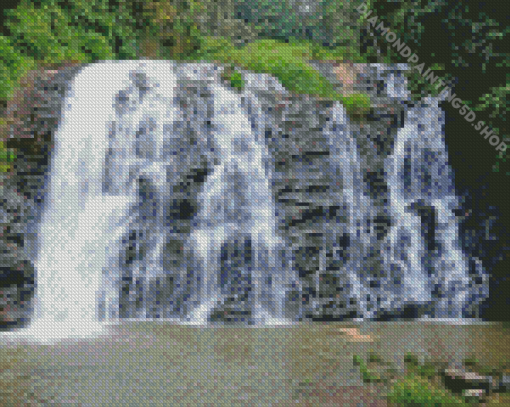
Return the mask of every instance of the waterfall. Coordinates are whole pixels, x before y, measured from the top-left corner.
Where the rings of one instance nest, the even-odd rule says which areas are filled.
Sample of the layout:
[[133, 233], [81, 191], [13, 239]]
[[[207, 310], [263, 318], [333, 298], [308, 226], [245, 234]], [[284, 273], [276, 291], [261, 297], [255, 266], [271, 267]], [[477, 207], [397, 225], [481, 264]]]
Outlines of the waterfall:
[[[334, 308], [334, 316], [374, 318], [382, 311], [396, 313], [407, 304], [426, 308], [428, 317], [460, 318], [470, 297], [468, 261], [458, 245], [458, 224], [452, 212], [457, 203], [441, 130], [441, 114], [437, 105], [422, 105], [409, 110], [403, 127], [396, 130], [388, 156], [369, 165], [384, 170], [385, 197], [366, 194], [367, 152], [360, 136], [353, 134], [343, 106], [337, 102], [325, 109], [312, 100], [285, 103], [290, 94], [271, 76], [242, 72], [247, 86], [241, 92], [224, 85], [219, 78], [221, 70], [211, 63], [182, 64], [166, 61], [106, 61], [89, 66], [74, 78], [54, 140], [48, 199], [38, 232], [40, 249], [37, 261], [36, 313], [28, 330], [63, 336], [83, 335], [100, 329], [103, 322], [121, 319], [174, 319], [183, 323], [207, 323], [221, 320], [255, 324], [285, 323], [302, 319], [301, 301], [309, 297], [311, 309]], [[373, 230], [382, 209], [389, 218], [386, 235]], [[388, 89], [405, 99], [393, 73], [388, 78]], [[378, 282], [371, 273], [374, 263], [383, 271]]]
[[[262, 309], [263, 289], [265, 285], [264, 276], [273, 275], [275, 279], [276, 298], [272, 318], [283, 318], [282, 271], [275, 268], [275, 253], [283, 241], [276, 236], [275, 216], [269, 182], [264, 170], [263, 160], [267, 154], [265, 147], [256, 141], [250, 123], [238, 105], [238, 99], [235, 94], [219, 86], [215, 86], [212, 92], [216, 101], [213, 126], [215, 139], [219, 145], [221, 161], [200, 197], [204, 204], [202, 211], [198, 215], [198, 228], [192, 233], [197, 234], [196, 242], [200, 242], [198, 247], [203, 260], [219, 258], [222, 243], [237, 236], [249, 236], [255, 252], [255, 257], [251, 264], [252, 273], [251, 277], [254, 294], [255, 312], [254, 318], [260, 320], [268, 310]], [[217, 296], [213, 281], [209, 280], [209, 270], [218, 270], [218, 264], [214, 262], [211, 268], [207, 267], [202, 280], [207, 282], [201, 293], [201, 302], [212, 305]], [[270, 254], [269, 258], [272, 265], [267, 264], [263, 265], [262, 253], [269, 250]], [[210, 310], [202, 306], [199, 319], [203, 320]]]
[[[400, 130], [393, 155], [388, 166], [391, 170], [390, 181], [391, 207], [394, 211], [395, 226], [392, 230], [390, 238], [390, 246], [393, 250], [391, 261], [396, 262], [403, 270], [408, 270], [405, 274], [406, 300], [426, 306], [436, 298], [435, 318], [462, 318], [462, 310], [466, 302], [467, 288], [469, 284], [467, 261], [460, 248], [458, 240], [458, 223], [452, 212], [458, 202], [454, 190], [451, 171], [449, 167], [441, 126], [442, 116], [436, 100], [429, 98], [424, 101], [422, 106], [410, 112], [405, 126]], [[418, 214], [426, 209], [433, 212], [436, 225], [431, 225], [435, 232], [432, 240], [433, 248], [426, 248], [423, 231], [422, 219]], [[398, 250], [405, 246], [409, 247], [407, 251]], [[431, 110], [437, 115], [427, 114]]]
[[110, 234], [128, 205], [127, 200], [102, 195], [101, 181], [107, 140], [105, 126], [112, 114], [111, 100], [117, 88], [122, 86], [115, 64], [96, 65], [79, 75], [74, 82], [55, 139], [54, 158], [52, 163], [48, 202], [41, 222], [40, 235], [40, 255], [36, 262], [38, 273], [36, 301], [36, 317], [30, 327], [40, 337], [83, 335], [100, 329], [97, 312], [98, 294], [101, 283], [101, 268], [105, 263], [106, 250], [110, 240]]

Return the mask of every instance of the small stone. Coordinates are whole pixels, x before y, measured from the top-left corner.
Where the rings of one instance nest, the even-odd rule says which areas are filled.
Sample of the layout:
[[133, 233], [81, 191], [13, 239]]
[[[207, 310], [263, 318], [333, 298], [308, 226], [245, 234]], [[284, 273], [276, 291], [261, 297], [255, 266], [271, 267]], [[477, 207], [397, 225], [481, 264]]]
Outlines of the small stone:
[[464, 390], [463, 395], [464, 399], [468, 402], [482, 402], [484, 399], [485, 394], [484, 390], [480, 389], [470, 389], [468, 390]]

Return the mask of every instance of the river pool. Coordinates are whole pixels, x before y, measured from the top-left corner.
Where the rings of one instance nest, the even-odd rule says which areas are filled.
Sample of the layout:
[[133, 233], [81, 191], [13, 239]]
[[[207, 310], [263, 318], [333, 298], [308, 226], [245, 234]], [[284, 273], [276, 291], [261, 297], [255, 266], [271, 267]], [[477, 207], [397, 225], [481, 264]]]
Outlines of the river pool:
[[[510, 359], [510, 325], [502, 323], [462, 323], [430, 321], [323, 323], [260, 327], [208, 326], [179, 325], [168, 321], [123, 321], [108, 325], [103, 334], [90, 338], [68, 339], [52, 343], [35, 343], [16, 337], [13, 333], [0, 334], [0, 379], [2, 384], [0, 405], [140, 406], [145, 405], [188, 406], [275, 406], [336, 405], [368, 406], [376, 395], [361, 382], [358, 368], [354, 368], [352, 361], [354, 353], [363, 356], [373, 350], [403, 369], [403, 357], [406, 352], [454, 362], [473, 354], [483, 363], [491, 364]], [[31, 399], [33, 404], [23, 404]]]

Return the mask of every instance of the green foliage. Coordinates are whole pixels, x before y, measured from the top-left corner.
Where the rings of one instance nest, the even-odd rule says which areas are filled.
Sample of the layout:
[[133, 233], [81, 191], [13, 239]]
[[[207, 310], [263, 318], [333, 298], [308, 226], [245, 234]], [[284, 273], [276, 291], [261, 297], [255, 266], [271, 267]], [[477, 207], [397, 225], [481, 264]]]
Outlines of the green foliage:
[[369, 363], [384, 363], [384, 362], [381, 356], [372, 351], [368, 353], [368, 359], [367, 359]]
[[223, 79], [229, 82], [230, 86], [239, 90], [243, 89], [244, 83], [241, 73], [234, 70], [234, 67], [230, 67], [223, 72]]
[[[508, 102], [510, 91], [510, 75], [507, 75], [507, 81], [506, 86], [492, 87], [489, 92], [481, 96], [478, 103], [472, 109], [479, 112], [485, 112], [492, 119], [496, 119], [498, 123], [506, 122], [510, 112], [510, 105]], [[495, 134], [498, 134], [502, 139], [506, 138], [508, 147], [505, 152], [500, 152], [496, 158], [496, 162], [493, 168], [493, 172], [500, 172], [501, 167], [509, 169], [510, 159], [510, 140], [507, 134], [502, 133], [500, 128], [496, 127], [490, 119], [488, 124]], [[510, 176], [510, 170], [505, 173]]]
[[[406, 76], [409, 90], [413, 101], [418, 101], [430, 95], [435, 97], [438, 96], [445, 87], [440, 87], [438, 88], [427, 80], [415, 69], [409, 69], [403, 73]], [[442, 66], [437, 64], [437, 66], [427, 67], [422, 71], [425, 73], [427, 69], [434, 71], [434, 76], [436, 76], [446, 84], [450, 84], [454, 82], [454, 77], [449, 73], [440, 74], [436, 71], [443, 71]]]
[[404, 358], [404, 362], [406, 366], [407, 370], [420, 376], [424, 378], [430, 378], [437, 375], [442, 368], [443, 370], [446, 366], [442, 363], [435, 363], [427, 359], [421, 364], [419, 362], [417, 357], [411, 353], [407, 353]]
[[[137, 41], [139, 34], [136, 29], [136, 21], [125, 7], [123, 7], [124, 1], [122, 0], [120, 9], [115, 8], [111, 9], [108, 5], [108, 0], [101, 0], [87, 1], [79, 0], [63, 4], [62, 8], [69, 19], [73, 28], [78, 29], [84, 29], [101, 35], [107, 39], [109, 47], [117, 53], [112, 59], [137, 59]], [[115, 49], [117, 45], [119, 49]]]
[[249, 44], [241, 49], [226, 49], [207, 56], [210, 60], [217, 60], [223, 63], [232, 63], [245, 69], [263, 73], [270, 73], [277, 77], [288, 90], [298, 93], [303, 93], [316, 94], [320, 96], [333, 96], [334, 93], [330, 84], [314, 69], [305, 62], [301, 56], [303, 51], [301, 48], [294, 48], [285, 44], [281, 44], [274, 40], [262, 40]]
[[0, 99], [5, 100], [12, 97], [18, 84], [18, 80], [26, 74], [26, 72], [34, 67], [34, 63], [32, 59], [16, 51], [15, 47], [7, 37], [0, 36], [0, 52], [2, 56], [0, 60]]
[[[492, 118], [498, 118], [505, 121], [510, 109], [508, 102], [510, 94], [510, 81], [507, 81], [506, 86], [492, 87], [489, 92], [480, 97], [480, 102], [472, 110], [479, 111], [485, 111], [490, 112], [489, 117]], [[507, 76], [510, 78], [510, 75]]]
[[[464, 401], [460, 398], [456, 397], [446, 390], [438, 387], [434, 385], [428, 380], [439, 373], [438, 369], [444, 367], [444, 364], [427, 361], [421, 366], [418, 359], [412, 352], [405, 355], [404, 359], [408, 372], [404, 377], [397, 379], [397, 370], [394, 368], [387, 369], [382, 375], [370, 370], [360, 356], [356, 355], [353, 356], [353, 364], [360, 368], [360, 372], [364, 383], [378, 383], [389, 384], [388, 378], [392, 378], [396, 379], [393, 383], [392, 387], [386, 395], [388, 401], [399, 406], [417, 406], [426, 407], [430, 406], [459, 405], [465, 405]], [[373, 352], [369, 352], [367, 356], [367, 363], [383, 365], [388, 365], [381, 357]]]
[[404, 357], [404, 363], [411, 366], [417, 366], [419, 365], [419, 361], [417, 357], [412, 353], [408, 352]]
[[[363, 383], [387, 383], [387, 379], [383, 377], [378, 373], [368, 368], [364, 361], [357, 355], [353, 355], [353, 365], [359, 367], [362, 377]], [[374, 356], [372, 354], [372, 359]]]
[[342, 97], [342, 102], [348, 114], [353, 117], [360, 118], [364, 116], [370, 112], [371, 105], [371, 101], [369, 96], [365, 94], [355, 94], [351, 95]]
[[[355, 22], [359, 15], [354, 9], [360, 2], [349, 0], [322, 0], [312, 3], [299, 0], [288, 0], [275, 2], [271, 0], [256, 0], [249, 3], [235, 2], [236, 18], [246, 21], [254, 26], [264, 38], [283, 40], [308, 40], [316, 44], [331, 46], [349, 46], [353, 48], [359, 48], [358, 43], [359, 34]], [[309, 12], [302, 10], [305, 5], [313, 7]]]
[[235, 49], [231, 42], [226, 39], [221, 37], [205, 36], [202, 40], [202, 45], [195, 55], [190, 57], [190, 59], [203, 60], [209, 60], [217, 54], [227, 54], [234, 51]]
[[330, 82], [307, 63], [312, 54], [310, 46], [302, 43], [295, 43], [287, 44], [274, 40], [259, 40], [240, 49], [235, 49], [220, 41], [215, 42], [210, 40], [205, 40], [210, 52], [201, 53], [200, 60], [218, 61], [222, 63], [230, 63], [252, 71], [271, 74], [278, 78], [286, 89], [297, 94], [308, 94], [333, 100], [341, 101], [344, 105], [348, 114], [354, 116], [362, 116], [369, 112], [371, 104], [370, 99], [367, 95], [357, 94], [344, 97], [336, 92]]
[[[10, 171], [12, 168], [12, 164], [16, 159], [16, 154], [11, 150], [13, 149], [7, 149], [4, 142], [0, 142], [0, 173]], [[0, 125], [1, 125], [5, 124], [3, 120], [0, 119]]]
[[387, 398], [390, 403], [395, 403], [400, 406], [430, 407], [456, 405], [467, 405], [462, 399], [455, 397], [445, 390], [436, 387], [426, 380], [411, 373], [403, 379], [399, 380], [393, 387]]
[[15, 160], [16, 156], [15, 154], [9, 151], [4, 151], [0, 150], [0, 162], [3, 162], [7, 163], [12, 162]]
[[[358, 53], [360, 50], [359, 42], [360, 36], [360, 28], [363, 23], [363, 17], [356, 9], [363, 2], [354, 0], [323, 0], [323, 8], [319, 8], [315, 21], [317, 28], [312, 34], [311, 38], [314, 42], [322, 44], [328, 44], [329, 47], [346, 46]], [[370, 8], [370, 0], [366, 2]]]
[[27, 48], [31, 56], [38, 61], [48, 60], [52, 62], [58, 62], [64, 60], [73, 60], [87, 62], [103, 59], [118, 59], [113, 51], [116, 41], [122, 39], [119, 55], [128, 58], [136, 58], [136, 47], [133, 29], [133, 20], [117, 10], [109, 10], [105, 0], [86, 1], [78, 0], [64, 5], [55, 0], [46, 0], [44, 4], [36, 6], [28, 2], [22, 3], [17, 9], [8, 12], [9, 20], [7, 24], [12, 32], [18, 37], [17, 41], [20, 47]]
[[237, 7], [238, 12], [243, 18], [254, 24], [255, 28], [266, 38], [288, 39], [292, 37], [299, 37], [301, 29], [299, 17], [294, 8], [288, 6], [287, 1], [276, 2], [269, 0], [258, 0], [246, 5]]
[[43, 63], [53, 63], [71, 59], [81, 61], [100, 59], [112, 59], [113, 55], [106, 38], [96, 33], [83, 29], [69, 28], [69, 19], [58, 7], [47, 5], [42, 9], [37, 9], [30, 3], [25, 7], [20, 7], [7, 13], [12, 18], [7, 24], [12, 33], [17, 37], [14, 41], [18, 46], [22, 44], [32, 58]]
[[[143, 42], [139, 42], [140, 51], [139, 56], [157, 57], [157, 58], [182, 60], [192, 58], [202, 46], [201, 42], [205, 31], [204, 16], [205, 6], [197, 1], [176, 0], [165, 2], [151, 2], [143, 3], [143, 8], [136, 18]], [[153, 51], [147, 53], [144, 45], [149, 43], [155, 50], [155, 56]]]
[[353, 355], [353, 365], [357, 367], [362, 366], [364, 363], [362, 359], [359, 355]]

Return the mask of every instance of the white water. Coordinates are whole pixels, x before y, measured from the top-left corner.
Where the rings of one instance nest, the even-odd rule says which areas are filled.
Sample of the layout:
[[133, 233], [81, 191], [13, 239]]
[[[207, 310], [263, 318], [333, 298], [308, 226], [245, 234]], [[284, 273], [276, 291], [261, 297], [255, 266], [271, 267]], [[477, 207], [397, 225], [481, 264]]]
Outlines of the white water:
[[[38, 274], [36, 317], [24, 334], [48, 339], [93, 334], [101, 330], [102, 325], [98, 318], [98, 303], [100, 299], [111, 306], [119, 300], [114, 283], [102, 289], [104, 268], [115, 267], [115, 258], [119, 240], [131, 220], [129, 215], [137, 197], [134, 168], [139, 168], [139, 174], [164, 188], [165, 182], [163, 163], [163, 145], [162, 132], [153, 132], [149, 141], [154, 150], [145, 152], [153, 159], [141, 163], [134, 153], [137, 146], [133, 130], [148, 111], [153, 114], [161, 113], [160, 120], [172, 122], [178, 114], [177, 109], [155, 112], [147, 100], [131, 114], [124, 116], [112, 161], [116, 173], [110, 188], [116, 195], [104, 195], [102, 186], [104, 162], [108, 146], [108, 130], [117, 116], [112, 104], [115, 94], [128, 83], [129, 72], [136, 67], [132, 64], [116, 64], [109, 62], [85, 69], [74, 81], [66, 110], [56, 136], [49, 200], [42, 221], [40, 232], [40, 255], [36, 263]], [[232, 95], [225, 93], [217, 95], [221, 102], [215, 116], [216, 134], [224, 159], [203, 191], [204, 207], [199, 216], [203, 225], [196, 230], [192, 236], [204, 261], [206, 270], [216, 270], [217, 253], [223, 241], [234, 234], [241, 232], [251, 235], [254, 247], [275, 250], [278, 240], [274, 240], [274, 217], [271, 213], [271, 199], [262, 164], [263, 147], [249, 139], [251, 132], [248, 121], [233, 120], [242, 117]], [[200, 293], [201, 304], [184, 322], [204, 324], [218, 294], [217, 278], [206, 271]], [[175, 86], [175, 78], [168, 70], [168, 65], [155, 63], [150, 67], [155, 71], [166, 68], [157, 74], [159, 85], [155, 99], [161, 99], [168, 108]], [[283, 293], [277, 293], [276, 315], [269, 315], [261, 307], [262, 283], [256, 283], [256, 318], [285, 322], [282, 316]], [[234, 185], [230, 185], [226, 180], [235, 181], [237, 177], [243, 177], [249, 184], [247, 191], [238, 191], [249, 205], [244, 211], [245, 219], [235, 220], [239, 206], [235, 201]], [[156, 269], [161, 262], [162, 236], [156, 233], [151, 237], [157, 240], [154, 248], [149, 254], [149, 266]], [[261, 280], [262, 269], [255, 264], [255, 280]], [[215, 92], [226, 92], [218, 87]]]
[[[134, 230], [143, 234], [145, 257], [134, 260], [131, 268], [132, 278], [145, 282], [173, 271], [164, 269], [165, 244], [170, 232], [165, 227], [165, 206], [173, 198], [170, 187], [191, 158], [180, 148], [187, 136], [184, 130], [176, 130], [184, 121], [184, 114], [175, 101], [178, 78], [171, 63], [164, 61], [109, 61], [87, 67], [74, 80], [55, 139], [48, 199], [39, 232], [39, 257], [37, 261], [36, 317], [22, 334], [47, 339], [98, 334], [104, 323], [120, 318], [122, 265], [118, 258], [125, 246], [126, 236]], [[156, 301], [145, 285], [140, 287], [141, 294], [130, 285], [129, 301], [132, 305], [141, 296], [141, 305], [128, 312], [127, 318], [151, 319], [150, 308], [163, 318], [176, 317], [181, 323], [204, 325], [224, 294], [220, 285], [221, 253], [226, 242], [249, 241], [253, 256], [239, 266], [241, 275], [251, 277], [250, 305], [253, 319], [262, 324], [285, 325], [291, 322], [284, 318], [286, 288], [297, 279], [290, 267], [282, 265], [282, 252], [286, 244], [277, 234], [275, 209], [267, 163], [271, 158], [262, 136], [253, 129], [251, 120], [263, 122], [261, 109], [251, 117], [241, 108], [240, 95], [213, 82], [208, 84], [214, 111], [210, 126], [219, 159], [199, 194], [200, 207], [192, 222], [194, 227], [183, 249], [194, 249], [193, 270], [198, 278], [198, 284], [185, 286], [186, 274], [176, 281], [176, 291], [180, 296], [188, 287], [192, 292], [188, 302], [192, 304], [185, 315], [173, 314]], [[424, 182], [419, 176], [424, 163], [420, 148], [426, 147], [441, 154], [446, 153], [443, 141], [429, 146], [419, 146], [414, 135], [419, 133], [420, 126], [411, 120], [398, 132], [394, 154], [388, 158], [388, 183], [392, 226], [381, 251], [386, 266], [399, 266], [403, 272], [403, 289], [396, 298], [421, 304], [431, 301], [431, 281], [423, 265], [423, 258], [427, 255], [419, 216], [408, 208], [419, 199], [435, 208], [438, 226], [436, 239], [440, 247], [434, 262], [436, 278], [447, 294], [436, 305], [438, 318], [458, 318], [467, 294], [466, 260], [458, 247], [456, 221], [451, 212], [455, 199], [447, 173], [445, 159], [430, 167], [431, 180]], [[372, 318], [377, 310], [368, 305], [371, 290], [361, 279], [371, 238], [364, 225], [376, 209], [361, 191], [362, 173], [361, 159], [353, 135], [330, 132], [330, 148], [343, 180], [342, 198], [348, 214], [347, 230], [350, 236], [349, 261], [343, 270], [350, 284], [349, 296], [357, 298], [364, 318]], [[144, 72], [151, 81], [146, 95], [132, 86]], [[345, 122], [345, 110], [337, 103], [333, 110], [332, 123]], [[380, 306], [398, 308], [399, 304], [388, 297]], [[141, 199], [141, 179], [147, 187], [146, 199]], [[320, 271], [325, 269], [325, 253], [320, 252]], [[406, 154], [411, 163], [411, 173], [407, 173]], [[259, 102], [251, 95], [254, 111]], [[123, 94], [124, 103], [113, 104]], [[198, 134], [198, 138], [206, 140], [209, 134]], [[318, 271], [315, 276], [317, 288], [320, 284]], [[431, 188], [430, 197], [426, 198], [426, 187]]]
[[[268, 178], [264, 171], [263, 160], [267, 154], [263, 145], [256, 142], [252, 136], [251, 124], [238, 105], [238, 98], [231, 92], [219, 86], [213, 86], [214, 99], [221, 102], [215, 107], [215, 137], [221, 150], [222, 161], [211, 178], [202, 194], [204, 205], [196, 220], [200, 226], [193, 233], [193, 237], [198, 244], [199, 252], [205, 262], [212, 260], [213, 264], [207, 263], [206, 270], [218, 270], [218, 259], [222, 242], [239, 235], [250, 235], [257, 254], [265, 249], [270, 251], [269, 259], [271, 264], [262, 265], [260, 259], [255, 256], [253, 267], [255, 284], [255, 320], [263, 320], [262, 297], [264, 284], [262, 280], [265, 275], [275, 275], [279, 285], [275, 300], [275, 317], [283, 318], [283, 286], [286, 282], [280, 271], [276, 269], [275, 252], [283, 242], [276, 235], [276, 229], [274, 211]], [[200, 307], [198, 313], [191, 318], [204, 321], [210, 311], [209, 307], [218, 297], [216, 281], [212, 281], [210, 274], [206, 272], [206, 282], [201, 292], [201, 300], [206, 302]]]
[[[101, 329], [97, 316], [97, 295], [101, 282], [101, 269], [105, 262], [108, 244], [111, 238], [112, 228], [130, 203], [122, 198], [102, 195], [101, 182], [105, 150], [107, 141], [105, 127], [114, 113], [110, 102], [118, 88], [126, 82], [119, 73], [119, 68], [111, 64], [93, 66], [82, 72], [73, 83], [71, 95], [67, 98], [64, 113], [55, 138], [54, 156], [51, 169], [52, 177], [49, 188], [49, 197], [41, 223], [39, 257], [36, 261], [38, 280], [36, 296], [36, 318], [24, 334], [50, 339], [56, 337], [81, 336], [94, 333]], [[129, 67], [123, 66], [126, 73]]]

